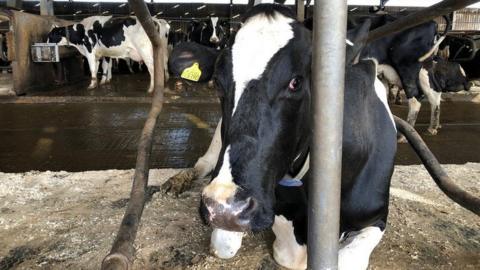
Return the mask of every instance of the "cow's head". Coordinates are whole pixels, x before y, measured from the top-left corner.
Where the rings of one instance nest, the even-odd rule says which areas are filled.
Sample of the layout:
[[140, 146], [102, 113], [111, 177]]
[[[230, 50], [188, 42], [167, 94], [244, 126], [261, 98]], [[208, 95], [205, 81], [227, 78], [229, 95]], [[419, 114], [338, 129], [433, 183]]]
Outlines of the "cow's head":
[[76, 24], [63, 27], [53, 27], [49, 33], [47, 39], [47, 43], [55, 43], [59, 45], [67, 45], [70, 43], [78, 45], [83, 43], [87, 38], [84, 25], [80, 24]]
[[209, 31], [211, 26], [211, 32], [212, 32], [209, 39], [210, 42], [216, 45], [220, 43], [225, 37], [226, 36], [225, 29], [223, 25], [223, 22], [220, 22], [218, 17], [210, 17], [209, 24]]
[[60, 27], [56, 26], [52, 28], [48, 35], [47, 42], [48, 43], [55, 43], [59, 45], [66, 45], [67, 43], [66, 35], [67, 37], [66, 30], [67, 32], [66, 27]]
[[[272, 224], [274, 219], [275, 186], [282, 179], [299, 156], [305, 154], [310, 144], [310, 112], [311, 94], [310, 87], [311, 65], [311, 32], [294, 19], [290, 9], [277, 5], [258, 5], [246, 15], [243, 25], [238, 32], [231, 50], [224, 50], [217, 60], [215, 78], [219, 91], [222, 109], [222, 147], [216, 167], [212, 175], [212, 181], [203, 189], [200, 210], [203, 219], [217, 229], [233, 232], [258, 231], [269, 228]], [[347, 51], [347, 63], [352, 62], [359, 50], [355, 46]], [[361, 29], [367, 33], [370, 23]]]
[[310, 32], [299, 23], [294, 20], [290, 10], [283, 7], [270, 5], [258, 5], [246, 18], [244, 24], [237, 34], [232, 49], [224, 52], [218, 59], [215, 76], [221, 96], [223, 117], [222, 128], [222, 149], [211, 183], [203, 189], [201, 211], [204, 218], [215, 227], [231, 231], [264, 230], [273, 224], [274, 189], [278, 181], [284, 176], [292, 162], [308, 144], [310, 100], [310, 63], [311, 59]]
[[464, 70], [459, 63], [453, 62], [448, 61], [441, 58], [436, 58], [430, 61], [426, 65], [430, 75], [430, 80], [433, 84], [436, 89], [447, 92], [456, 92], [464, 90], [468, 91], [471, 87], [471, 83], [469, 82], [466, 74]]

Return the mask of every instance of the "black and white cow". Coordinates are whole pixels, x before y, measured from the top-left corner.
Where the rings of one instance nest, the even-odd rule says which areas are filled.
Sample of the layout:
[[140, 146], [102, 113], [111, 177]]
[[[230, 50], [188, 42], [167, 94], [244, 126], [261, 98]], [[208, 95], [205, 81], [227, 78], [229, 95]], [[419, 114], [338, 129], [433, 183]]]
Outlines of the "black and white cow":
[[[442, 92], [456, 92], [464, 90], [466, 91], [470, 90], [471, 85], [468, 80], [464, 70], [458, 63], [446, 61], [439, 57], [435, 57], [422, 63], [422, 67], [419, 73], [419, 79], [418, 83], [423, 95], [426, 97], [431, 106], [431, 117], [428, 132], [432, 135], [436, 135], [440, 126], [440, 110], [441, 96]], [[388, 82], [389, 87], [392, 87], [398, 89], [402, 89], [403, 87], [398, 75], [390, 66], [384, 66], [380, 65], [379, 72]], [[421, 102], [415, 102], [414, 106], [410, 106], [409, 115], [409, 121], [415, 122], [421, 106]]]
[[[211, 247], [214, 254], [221, 258], [232, 258], [240, 247], [245, 231], [259, 231], [272, 228], [276, 238], [273, 247], [274, 258], [282, 266], [293, 269], [306, 269], [307, 218], [308, 182], [308, 165], [311, 136], [311, 34], [301, 23], [297, 22], [289, 9], [279, 5], [257, 5], [248, 13], [231, 49], [224, 50], [217, 61], [215, 78], [219, 88], [222, 111], [222, 118], [208, 151], [197, 163], [198, 175], [205, 175], [213, 169], [212, 180], [202, 191], [200, 210], [203, 219], [214, 227], [211, 238]], [[352, 64], [362, 45], [362, 41], [368, 32], [369, 23], [349, 33], [349, 38], [355, 45], [347, 48], [342, 173], [342, 190], [339, 265], [340, 269], [367, 269], [370, 254], [381, 239], [386, 228], [390, 182], [396, 150], [396, 131], [392, 115], [388, 106], [383, 85], [376, 77], [377, 65], [375, 60], [364, 60]]]
[[6, 35], [5, 35], [2, 33], [0, 33], [0, 60], [5, 61], [3, 62], [8, 62], [7, 51], [7, 46]]
[[188, 39], [188, 35], [182, 31], [180, 30], [175, 30], [171, 29], [169, 33], [168, 40], [168, 44], [173, 47], [178, 44], [184, 42], [186, 42]]
[[[150, 85], [148, 89], [149, 94], [153, 91], [153, 52], [151, 43], [142, 26], [135, 17], [119, 18], [107, 18], [104, 16], [96, 16], [89, 18], [88, 23], [78, 23], [64, 27], [54, 27], [49, 34], [47, 42], [73, 46], [83, 55], [87, 58], [92, 78], [89, 89], [97, 87], [97, 74], [99, 61], [102, 57], [119, 58], [129, 58], [138, 62], [144, 62], [150, 74]], [[169, 24], [165, 21], [160, 19], [154, 19], [154, 22], [158, 25], [158, 29], [164, 50], [164, 62], [166, 74], [166, 78], [168, 78], [167, 65], [168, 58], [167, 49], [167, 41], [169, 28]], [[111, 70], [111, 62], [103, 61], [104, 70]]]
[[[168, 64], [168, 69], [171, 75], [176, 78], [181, 78], [196, 82], [206, 82], [211, 80], [215, 66], [215, 62], [220, 52], [216, 49], [199, 44], [195, 42], [183, 42], [174, 47], [169, 57]], [[186, 76], [184, 72], [188, 69], [194, 69], [198, 72], [198, 76]]]
[[200, 21], [196, 20], [191, 22], [188, 29], [188, 40], [199, 43], [203, 45], [215, 48], [223, 48], [226, 39], [228, 38], [226, 25], [228, 22], [224, 21], [220, 21], [219, 17], [211, 17], [207, 20], [202, 20]]
[[[385, 69], [394, 71], [398, 74], [396, 80], [400, 79], [404, 90], [408, 100], [409, 110], [407, 121], [414, 127], [419, 107], [419, 101], [425, 94], [422, 87], [419, 84], [423, 62], [432, 58], [438, 50], [439, 45], [445, 38], [446, 31], [442, 36], [438, 35], [437, 30], [437, 25], [433, 20], [426, 23], [403, 31], [398, 33], [386, 36], [371, 43], [362, 51], [361, 58], [375, 58], [381, 65], [379, 71], [383, 73]], [[372, 19], [372, 29], [380, 27], [396, 20], [394, 16], [387, 15], [369, 17]], [[447, 19], [447, 30], [449, 22]], [[350, 23], [355, 20], [349, 20]]]
[[3, 73], [11, 72], [11, 63], [8, 58], [7, 44], [6, 35], [2, 33], [0, 33], [0, 67]]

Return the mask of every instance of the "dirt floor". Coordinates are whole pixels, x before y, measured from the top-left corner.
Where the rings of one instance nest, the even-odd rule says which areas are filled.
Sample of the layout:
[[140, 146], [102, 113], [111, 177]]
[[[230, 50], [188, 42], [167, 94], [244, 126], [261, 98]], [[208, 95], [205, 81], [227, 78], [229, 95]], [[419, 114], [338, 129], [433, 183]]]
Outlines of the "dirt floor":
[[[108, 252], [126, 206], [133, 170], [108, 170], [73, 173], [63, 172], [30, 172], [14, 174], [0, 172], [0, 269], [98, 269], [102, 259]], [[373, 254], [370, 269], [480, 269], [480, 218], [454, 204], [441, 193], [422, 166], [396, 166], [392, 185], [389, 224], [384, 239]], [[199, 191], [204, 181], [197, 182], [193, 189], [176, 198], [157, 192], [159, 185], [179, 170], [165, 169], [151, 171], [151, 199], [146, 206], [136, 244], [137, 253], [134, 269], [278, 269], [272, 258], [271, 244], [274, 238], [270, 231], [245, 237], [243, 246], [235, 258], [227, 261], [217, 259], [209, 254], [209, 228], [201, 224], [197, 211]], [[460, 185], [480, 197], [480, 163], [468, 163], [464, 165], [446, 165], [447, 172]]]

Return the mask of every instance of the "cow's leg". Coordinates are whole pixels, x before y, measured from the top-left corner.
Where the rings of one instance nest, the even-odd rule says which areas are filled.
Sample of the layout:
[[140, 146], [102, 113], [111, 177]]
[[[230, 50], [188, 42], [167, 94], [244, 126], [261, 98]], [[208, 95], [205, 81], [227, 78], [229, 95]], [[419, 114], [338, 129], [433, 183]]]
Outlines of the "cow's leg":
[[112, 73], [113, 59], [110, 59], [109, 64], [107, 70], [108, 68], [107, 79], [107, 83], [109, 83], [111, 81], [112, 77]]
[[[408, 99], [408, 112], [407, 121], [413, 128], [414, 126], [416, 121], [421, 107], [421, 103], [414, 97]], [[399, 144], [400, 143], [406, 143], [407, 141], [404, 135], [400, 135], [398, 139]]]
[[92, 89], [96, 88], [98, 83], [97, 79], [97, 75], [99, 63], [98, 59], [93, 55], [89, 55], [87, 58], [88, 63], [91, 74], [91, 82], [89, 86], [88, 85], [88, 89]]
[[153, 93], [154, 89], [154, 66], [153, 61], [146, 61], [145, 64], [147, 67], [148, 71], [150, 75], [150, 84], [148, 89], [148, 93]]
[[427, 98], [431, 106], [431, 115], [429, 127], [427, 131], [432, 135], [436, 135], [440, 127], [440, 110], [441, 96], [441, 92], [437, 92], [433, 90], [430, 86], [428, 71], [425, 69], [421, 69], [419, 77], [419, 83], [423, 92]]
[[380, 228], [375, 226], [370, 226], [358, 231], [348, 233], [348, 234], [340, 239], [339, 248], [338, 269], [343, 270], [364, 270], [368, 267], [370, 255], [375, 247], [379, 244], [385, 231]]
[[133, 61], [133, 60], [129, 58], [126, 58], [125, 60], [129, 71], [132, 75], [134, 72], [132, 67]]
[[399, 87], [397, 87], [398, 91], [396, 92], [395, 101], [394, 103], [398, 105], [402, 105], [401, 90], [401, 88]]
[[217, 257], [223, 259], [228, 259], [234, 257], [241, 246], [242, 240], [244, 233], [240, 232], [236, 232], [228, 231], [215, 228], [212, 233], [211, 236], [210, 248], [212, 253]]
[[390, 94], [389, 101], [392, 101], [392, 103], [398, 104], [400, 96], [400, 88], [396, 85], [391, 85], [390, 88]]
[[209, 147], [206, 153], [201, 157], [197, 161], [194, 167], [189, 169], [183, 170], [179, 173], [167, 180], [161, 187], [167, 192], [175, 194], [179, 194], [190, 188], [191, 185], [194, 180], [203, 178], [209, 174], [214, 168], [218, 159], [221, 149], [222, 144], [221, 137], [221, 126], [222, 120], [220, 119]]
[[306, 269], [307, 265], [307, 248], [305, 244], [299, 244], [296, 239], [294, 232], [293, 222], [287, 219], [282, 215], [276, 215], [272, 229], [275, 235], [275, 240], [273, 244], [273, 256], [276, 262], [282, 266], [291, 269]]
[[437, 135], [439, 127], [440, 128], [441, 128], [440, 121], [440, 109], [441, 97], [441, 93], [433, 91], [432, 90], [431, 96], [427, 96], [430, 104], [431, 106], [431, 115], [429, 127], [427, 130], [431, 135]]
[[102, 60], [102, 77], [100, 83], [100, 85], [104, 85], [107, 81], [109, 70], [109, 63], [111, 59], [106, 58], [108, 57], [103, 57]]

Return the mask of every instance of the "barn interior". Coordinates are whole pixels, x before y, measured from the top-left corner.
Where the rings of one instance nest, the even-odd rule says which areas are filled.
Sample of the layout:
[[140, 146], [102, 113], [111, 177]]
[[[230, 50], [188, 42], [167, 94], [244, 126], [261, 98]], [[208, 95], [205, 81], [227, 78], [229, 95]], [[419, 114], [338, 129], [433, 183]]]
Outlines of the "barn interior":
[[[111, 82], [88, 90], [91, 75], [86, 59], [75, 48], [59, 45], [59, 62], [34, 62], [31, 45], [45, 43], [52, 26], [67, 26], [91, 16], [125, 17], [134, 15], [127, 1], [100, 1], [8, 0], [0, 2], [0, 142], [0, 176], [24, 186], [0, 194], [0, 198], [25, 194], [27, 201], [34, 198], [33, 193], [49, 188], [60, 194], [53, 183], [41, 182], [51, 178], [60, 181], [71, 173], [86, 183], [79, 193], [89, 196], [85, 201], [75, 198], [71, 202], [86, 204], [74, 209], [67, 217], [81, 216], [83, 211], [96, 211], [90, 201], [106, 207], [92, 215], [97, 219], [108, 218], [110, 224], [103, 229], [88, 230], [96, 224], [90, 220], [78, 224], [60, 221], [60, 214], [30, 231], [48, 239], [41, 231], [49, 222], [65, 232], [62, 237], [68, 238], [68, 245], [61, 241], [33, 239], [26, 241], [0, 234], [12, 243], [0, 250], [0, 269], [60, 269], [98, 266], [99, 255], [92, 255], [97, 248], [106, 249], [113, 239], [108, 234], [116, 229], [116, 223], [125, 207], [132, 170], [135, 166], [140, 135], [152, 101], [152, 94], [147, 93], [150, 73], [142, 63], [117, 60], [113, 66]], [[445, 197], [438, 203], [433, 201], [443, 195], [433, 192], [434, 186], [426, 183], [427, 175], [421, 173], [420, 160], [408, 144], [399, 144], [395, 163], [399, 166], [393, 210], [399, 211], [392, 218], [398, 225], [409, 212], [419, 211], [420, 215], [431, 216], [425, 226], [419, 217], [407, 225], [408, 229], [423, 228], [413, 236], [427, 242], [417, 246], [412, 239], [401, 243], [410, 234], [396, 225], [385, 248], [402, 250], [398, 256], [387, 250], [379, 251], [373, 269], [480, 269], [480, 227], [475, 216], [465, 216], [460, 208], [449, 206]], [[462, 184], [479, 194], [478, 186], [480, 155], [480, 84], [476, 82], [480, 77], [480, 8], [468, 8], [449, 15], [453, 23], [449, 35], [459, 41], [449, 56], [464, 66], [474, 85], [468, 92], [442, 94], [442, 129], [436, 137], [427, 134], [431, 111], [425, 99], [417, 121], [416, 129], [442, 164], [452, 164], [449, 168]], [[150, 229], [139, 234], [144, 250], [140, 248], [137, 269], [280, 269], [270, 257], [267, 244], [257, 245], [257, 241], [273, 242], [269, 233], [251, 236], [244, 251], [251, 260], [248, 264], [237, 258], [227, 264], [208, 256], [206, 229], [196, 227], [200, 221], [187, 219], [196, 214], [197, 194], [202, 181], [195, 184], [195, 190], [177, 200], [157, 194], [147, 213], [146, 224], [166, 228], [167, 236], [162, 235], [160, 243], [154, 243], [151, 236], [162, 234], [161, 229]], [[171, 76], [166, 83], [166, 101], [155, 130], [150, 165], [153, 183], [157, 185], [182, 168], [192, 167], [208, 147], [221, 114], [215, 85], [207, 82], [199, 83]], [[172, 33], [187, 33], [191, 22], [216, 17], [229, 23], [226, 32], [234, 31], [240, 27], [242, 15], [247, 11], [247, 0], [211, 1], [174, 1], [152, 0], [146, 2], [152, 16], [168, 21]], [[364, 16], [372, 13], [371, 1], [354, 1], [349, 7], [349, 16]], [[407, 15], [424, 7], [387, 5], [383, 12], [397, 16]], [[452, 242], [452, 247], [444, 246], [434, 239], [429, 239], [428, 225], [439, 231], [433, 235], [442, 240], [441, 232], [453, 231], [460, 240], [450, 236], [445, 240]], [[74, 195], [75, 184], [69, 182], [64, 195], [49, 198], [42, 206], [47, 208], [58, 200], [66, 200]], [[13, 217], [16, 204], [0, 205], [0, 226]], [[400, 104], [390, 104], [393, 114], [407, 118], [408, 103], [403, 93]], [[167, 235], [181, 235], [186, 230], [193, 230], [191, 241], [169, 239]], [[414, 187], [404, 179], [416, 174], [420, 175], [422, 187]], [[82, 242], [81, 235], [90, 233], [105, 237], [107, 243], [96, 242], [90, 237]], [[17, 175], [39, 182], [30, 189]], [[32, 209], [21, 225], [39, 218]], [[312, 17], [313, 4], [304, 10], [305, 18]], [[443, 30], [446, 24], [444, 18], [437, 18], [438, 29]], [[454, 216], [451, 222], [435, 221], [447, 217], [449, 212]], [[418, 194], [399, 192], [404, 188], [413, 188]], [[175, 227], [166, 221], [154, 220], [160, 216], [183, 228]], [[406, 210], [399, 205], [402, 200], [410, 202]], [[295, 1], [287, 1], [288, 6], [295, 10]], [[175, 205], [168, 209], [158, 210], [166, 204]], [[103, 187], [95, 181], [96, 177], [105, 182]], [[0, 179], [0, 189], [8, 189]], [[69, 207], [65, 204], [60, 207], [62, 212]], [[428, 245], [440, 245], [441, 251]], [[82, 243], [77, 250], [74, 241]], [[388, 261], [379, 256], [392, 256]], [[18, 227], [8, 233], [22, 231]], [[107, 185], [108, 179], [118, 179]], [[165, 254], [157, 250], [168, 249]], [[454, 255], [444, 255], [452, 250]], [[100, 69], [99, 80], [104, 70]], [[191, 207], [180, 206], [181, 202]]]

